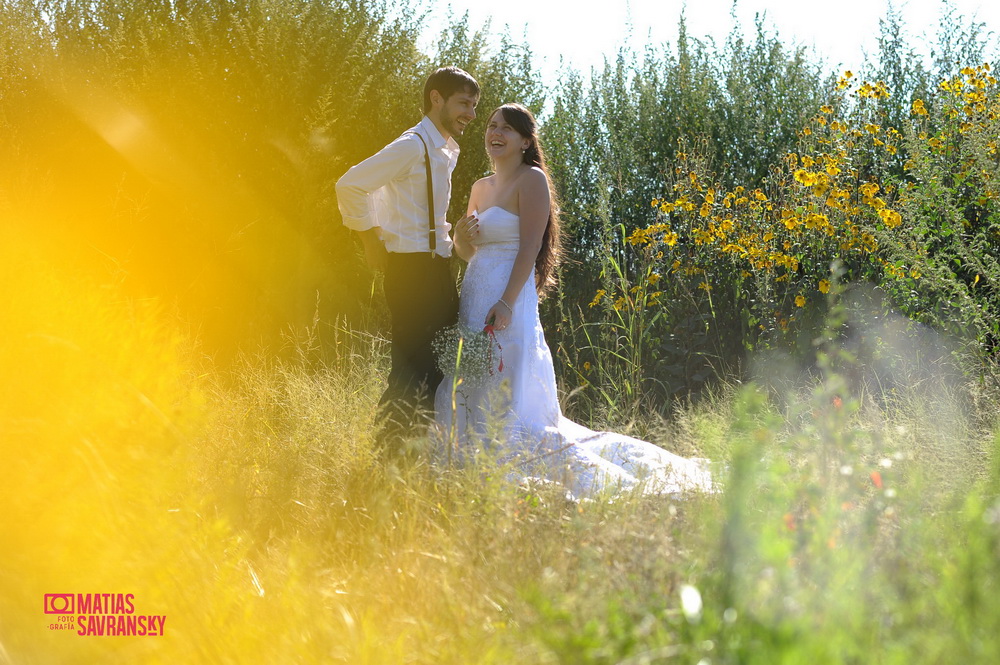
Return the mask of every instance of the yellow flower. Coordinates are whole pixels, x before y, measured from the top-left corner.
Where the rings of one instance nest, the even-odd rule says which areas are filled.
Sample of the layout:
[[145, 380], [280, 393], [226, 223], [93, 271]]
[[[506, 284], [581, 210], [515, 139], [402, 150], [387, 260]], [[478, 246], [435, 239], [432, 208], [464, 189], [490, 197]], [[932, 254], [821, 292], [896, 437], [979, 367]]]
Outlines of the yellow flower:
[[698, 288], [705, 290], [706, 292], [710, 291], [712, 287], [708, 283], [703, 281], [698, 286]]
[[815, 184], [815, 175], [803, 169], [795, 170], [794, 179], [802, 185], [807, 187]]
[[899, 213], [887, 208], [882, 208], [877, 211], [879, 216], [885, 225], [889, 228], [896, 228], [901, 224], [902, 220], [901, 216]]
[[829, 293], [830, 288], [830, 284], [829, 280], [824, 279], [819, 281], [818, 287], [820, 292], [824, 294]]
[[661, 277], [662, 276], [658, 273], [653, 272], [647, 278], [647, 282], [649, 285], [653, 285], [657, 284]]
[[584, 371], [589, 372], [591, 369], [591, 364], [588, 360], [583, 363], [583, 367]]
[[801, 295], [797, 295], [795, 299], [795, 305], [798, 307], [803, 307], [806, 303], [806, 299], [805, 297]]
[[920, 115], [925, 116], [929, 114], [924, 104], [923, 100], [919, 99], [915, 99], [913, 103], [911, 109], [912, 113], [916, 115]]
[[606, 294], [606, 292], [603, 288], [597, 291], [597, 292], [593, 300], [590, 302], [589, 307], [593, 307], [599, 304], [600, 302]]
[[859, 187], [859, 191], [866, 197], [869, 198], [873, 197], [880, 189], [879, 185], [875, 183], [871, 182], [867, 182]]

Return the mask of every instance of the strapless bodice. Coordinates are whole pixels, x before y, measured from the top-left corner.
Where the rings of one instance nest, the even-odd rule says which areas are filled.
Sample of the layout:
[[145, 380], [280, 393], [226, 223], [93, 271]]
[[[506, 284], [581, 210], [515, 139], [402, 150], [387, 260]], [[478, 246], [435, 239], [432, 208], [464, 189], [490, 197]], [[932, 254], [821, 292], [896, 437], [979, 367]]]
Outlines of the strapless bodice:
[[494, 245], [516, 246], [519, 242], [519, 216], [499, 206], [492, 206], [478, 213], [479, 225], [479, 234], [473, 242], [478, 247]]

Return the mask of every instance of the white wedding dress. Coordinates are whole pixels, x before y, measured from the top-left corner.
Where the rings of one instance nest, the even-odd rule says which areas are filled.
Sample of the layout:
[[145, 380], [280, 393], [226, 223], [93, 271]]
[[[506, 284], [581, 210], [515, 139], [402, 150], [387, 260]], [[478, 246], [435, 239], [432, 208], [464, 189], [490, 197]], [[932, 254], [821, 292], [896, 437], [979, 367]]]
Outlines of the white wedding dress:
[[[648, 442], [610, 432], [594, 432], [564, 417], [559, 404], [552, 357], [540, 323], [534, 271], [512, 305], [514, 315], [507, 329], [497, 330], [492, 373], [477, 381], [466, 381], [456, 386], [453, 377], [446, 376], [436, 393], [436, 418], [444, 443], [460, 460], [490, 450], [504, 463], [510, 463], [518, 480], [560, 483], [575, 498], [632, 490], [660, 494], [678, 494], [689, 490], [712, 491], [713, 484], [705, 460], [683, 458]], [[499, 207], [492, 207], [478, 214], [480, 232], [476, 240], [477, 252], [470, 261], [461, 286], [459, 323], [470, 328], [482, 330], [487, 313], [503, 294], [518, 249], [519, 216]]]

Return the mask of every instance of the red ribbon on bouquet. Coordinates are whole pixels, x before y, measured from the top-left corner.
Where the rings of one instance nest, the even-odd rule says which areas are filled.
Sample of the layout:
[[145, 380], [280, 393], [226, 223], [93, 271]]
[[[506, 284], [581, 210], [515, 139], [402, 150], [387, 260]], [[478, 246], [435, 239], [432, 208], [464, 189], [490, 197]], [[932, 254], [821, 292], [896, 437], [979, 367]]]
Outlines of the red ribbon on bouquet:
[[[498, 371], [502, 372], [504, 366], [502, 352], [502, 347], [496, 338], [494, 325], [487, 324], [483, 330], [490, 337], [492, 341], [497, 347], [499, 351], [499, 360]], [[489, 348], [488, 360], [490, 368], [489, 372], [492, 377], [493, 371], [492, 364], [493, 360], [492, 343]]]

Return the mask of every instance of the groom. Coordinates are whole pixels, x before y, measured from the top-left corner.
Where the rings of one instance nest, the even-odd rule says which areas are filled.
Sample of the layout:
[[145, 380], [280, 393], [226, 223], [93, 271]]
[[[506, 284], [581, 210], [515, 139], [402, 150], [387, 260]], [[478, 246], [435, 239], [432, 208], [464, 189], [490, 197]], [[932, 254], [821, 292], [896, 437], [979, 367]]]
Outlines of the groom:
[[446, 216], [450, 201], [451, 177], [460, 151], [454, 137], [460, 137], [469, 123], [475, 119], [480, 90], [475, 78], [457, 67], [445, 67], [433, 72], [424, 85], [422, 120], [376, 154], [353, 166], [335, 185], [344, 225], [359, 233], [368, 263], [373, 269], [384, 272], [384, 289], [391, 318], [391, 368], [387, 387], [380, 400], [383, 425], [378, 437], [384, 446], [398, 446], [400, 438], [421, 413], [433, 412], [435, 389], [443, 377], [435, 362], [432, 341], [437, 332], [457, 322], [458, 296], [448, 263], [453, 248]]

